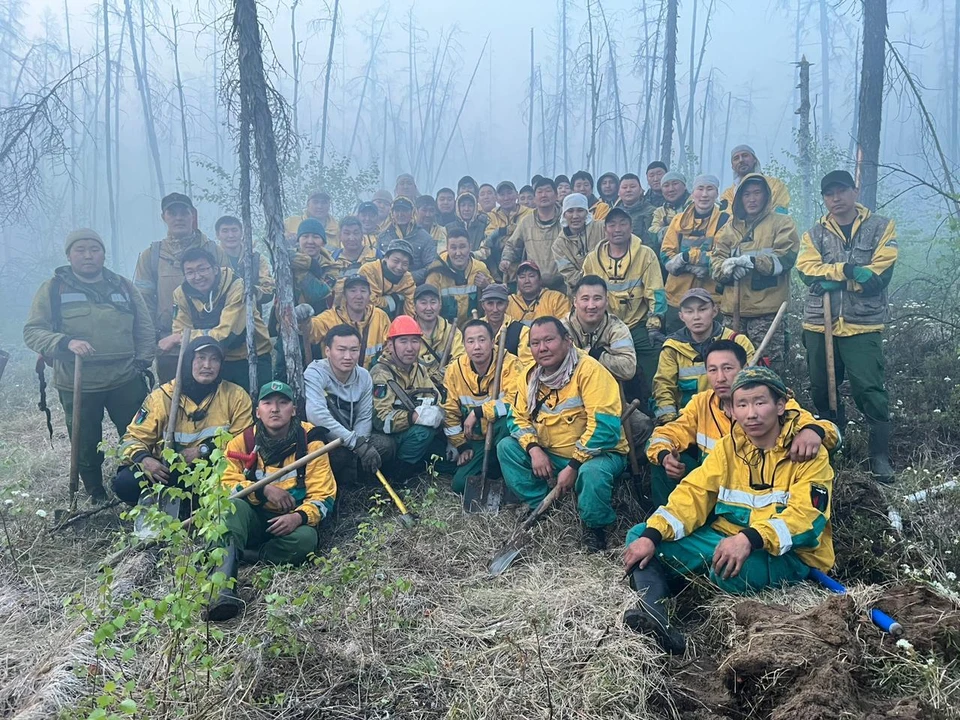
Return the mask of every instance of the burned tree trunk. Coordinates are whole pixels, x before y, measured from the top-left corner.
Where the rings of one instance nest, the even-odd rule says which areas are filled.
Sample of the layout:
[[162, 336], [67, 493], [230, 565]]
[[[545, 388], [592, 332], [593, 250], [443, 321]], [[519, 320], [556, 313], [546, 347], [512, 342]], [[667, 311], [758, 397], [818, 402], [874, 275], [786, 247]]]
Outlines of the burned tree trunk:
[[676, 76], [677, 42], [678, 0], [667, 0], [667, 8], [663, 83], [663, 127], [660, 152], [661, 159], [669, 168], [672, 154], [673, 121], [676, 102]]
[[325, 71], [320, 144], [319, 161], [319, 165], [323, 167], [325, 156], [328, 115], [329, 92], [332, 67], [332, 61], [334, 49], [339, 6], [339, 0], [335, 0], [332, 22], [332, 26]]
[[172, 32], [172, 43], [175, 73], [175, 85], [178, 96], [182, 141], [184, 178], [186, 182], [187, 195], [192, 195], [192, 182], [188, 132], [186, 116], [185, 99], [179, 61], [179, 38], [178, 13], [171, 4]]
[[266, 229], [266, 242], [273, 258], [276, 283], [275, 310], [278, 318], [287, 371], [287, 378], [301, 406], [303, 397], [303, 368], [298, 331], [293, 313], [294, 305], [293, 278], [284, 236], [281, 185], [277, 156], [277, 147], [262, 56], [262, 47], [256, 0], [234, 0], [233, 38], [237, 46], [239, 65], [241, 98], [248, 104], [249, 116], [255, 142], [260, 194]]
[[534, 118], [535, 69], [534, 60], [534, 28], [530, 29], [530, 73], [529, 96], [528, 137], [528, 145], [526, 179], [531, 178], [532, 166], [533, 138]]
[[239, 166], [240, 172], [239, 185], [241, 209], [241, 217], [243, 224], [243, 247], [242, 268], [245, 285], [246, 317], [246, 348], [248, 355], [248, 366], [249, 386], [252, 395], [259, 389], [262, 379], [258, 378], [255, 324], [255, 310], [260, 297], [256, 286], [260, 269], [254, 266], [254, 258], [252, 228], [250, 137], [251, 131], [249, 105], [245, 95], [241, 92], [240, 101], [239, 134]]
[[120, 245], [117, 229], [116, 205], [114, 191], [114, 171], [112, 162], [111, 133], [111, 65], [109, 19], [109, 9], [108, 0], [104, 0], [102, 7], [103, 17], [104, 49], [104, 61], [105, 65], [104, 80], [104, 97], [105, 105], [104, 109], [105, 131], [105, 159], [107, 186], [109, 221], [111, 233], [111, 251], [114, 262], [118, 262], [121, 258]]
[[874, 211], [877, 201], [877, 187], [885, 64], [885, 51], [887, 20], [887, 0], [863, 0], [863, 46], [859, 106], [859, 116], [857, 160], [857, 180], [860, 191], [860, 201], [867, 207]]
[[799, 155], [799, 162], [801, 173], [802, 188], [801, 207], [801, 217], [805, 227], [811, 221], [812, 213], [811, 207], [813, 162], [811, 152], [810, 113], [810, 64], [804, 56], [798, 63], [800, 76], [799, 80], [800, 104], [796, 112], [799, 117], [798, 137]]
[[830, 37], [827, 13], [828, 7], [827, 0], [819, 0], [819, 23], [821, 46], [822, 116], [822, 138], [827, 139], [832, 138], [832, 124], [830, 94]]

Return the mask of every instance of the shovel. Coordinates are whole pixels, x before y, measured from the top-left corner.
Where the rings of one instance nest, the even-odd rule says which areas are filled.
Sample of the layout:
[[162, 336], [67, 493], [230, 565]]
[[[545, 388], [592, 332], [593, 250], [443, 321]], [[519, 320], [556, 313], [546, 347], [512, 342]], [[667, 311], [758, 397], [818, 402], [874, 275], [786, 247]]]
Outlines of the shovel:
[[0, 350], [0, 380], [2, 380], [3, 375], [4, 371], [9, 359], [10, 355], [6, 351]]
[[832, 321], [832, 304], [829, 290], [823, 294], [824, 334], [825, 356], [828, 384], [828, 398], [829, 408], [835, 420], [838, 410], [838, 405], [836, 375], [833, 338]]
[[69, 507], [68, 514], [72, 515], [76, 512], [77, 504], [77, 495], [79, 488], [79, 453], [81, 428], [82, 388], [82, 377], [83, 357], [74, 354], [73, 406], [72, 406], [70, 467], [69, 476]]
[[641, 484], [642, 476], [635, 446], [630, 418], [634, 411], [640, 404], [640, 400], [635, 400], [628, 405], [625, 399], [622, 382], [621, 381], [620, 386], [621, 399], [622, 405], [625, 409], [621, 422], [622, 428], [627, 442], [628, 450], [628, 455], [631, 472], [631, 478], [638, 500], [642, 499], [642, 488]]
[[[464, 490], [463, 503], [464, 511], [468, 513], [485, 512], [498, 512], [504, 492], [503, 479], [492, 480], [488, 477], [489, 471], [490, 456], [493, 451], [494, 422], [488, 422], [486, 431], [481, 476], [468, 476]], [[503, 365], [506, 351], [506, 339], [502, 336], [498, 351], [494, 377], [492, 382], [490, 398], [495, 402], [499, 398]]]
[[511, 566], [528, 541], [531, 528], [553, 503], [560, 494], [560, 486], [555, 486], [551, 491], [512, 534], [505, 545], [490, 563], [489, 570], [490, 575], [494, 577], [501, 575]]
[[[190, 340], [191, 329], [183, 329], [182, 334], [177, 369], [172, 392], [168, 420], [164, 438], [164, 448], [174, 448], [176, 423], [179, 412], [182, 384], [182, 371], [185, 352]], [[143, 540], [155, 537], [157, 531], [146, 526], [146, 512], [142, 512], [136, 517], [134, 533]], [[180, 510], [180, 499], [163, 498], [163, 511], [172, 517], [178, 518]], [[147, 508], [157, 503], [157, 497], [149, 487], [141, 493], [138, 505]]]
[[376, 476], [387, 492], [400, 512], [399, 518], [404, 527], [411, 528], [415, 525], [416, 520], [415, 516], [411, 514], [403, 502], [382, 473], [378, 469]]

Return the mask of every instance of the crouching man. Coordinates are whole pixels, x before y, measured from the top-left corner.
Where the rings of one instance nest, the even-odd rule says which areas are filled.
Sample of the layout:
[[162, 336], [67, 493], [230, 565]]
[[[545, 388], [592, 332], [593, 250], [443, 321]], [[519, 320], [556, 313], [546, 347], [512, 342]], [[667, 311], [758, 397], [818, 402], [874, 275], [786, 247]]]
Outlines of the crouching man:
[[706, 574], [723, 591], [742, 595], [772, 586], [806, 580], [812, 567], [827, 572], [834, 564], [830, 516], [833, 475], [826, 448], [821, 446], [814, 460], [800, 463], [791, 459], [791, 446], [800, 429], [799, 412], [787, 410], [788, 390], [779, 377], [769, 369], [754, 367], [740, 371], [732, 385], [732, 409], [735, 422], [731, 433], [719, 441], [705, 461], [676, 487], [667, 503], [630, 531], [624, 561], [633, 588], [643, 594], [639, 607], [625, 612], [624, 623], [635, 630], [651, 633], [666, 652], [682, 653], [686, 647], [683, 635], [668, 623], [664, 603], [669, 594], [665, 574], [693, 575]]
[[361, 339], [358, 329], [346, 324], [339, 324], [326, 333], [324, 340], [324, 359], [313, 361], [304, 372], [307, 421], [325, 432], [324, 438], [328, 442], [340, 437], [344, 444], [329, 454], [330, 463], [341, 489], [356, 487], [359, 473], [372, 477], [385, 462], [391, 462], [395, 453], [395, 443], [387, 436], [372, 432], [373, 406], [373, 385], [369, 371], [359, 366]]
[[533, 509], [549, 492], [548, 482], [554, 478], [563, 491], [575, 489], [580, 517], [584, 527], [584, 544], [590, 552], [606, 549], [606, 527], [615, 521], [616, 515], [612, 507], [613, 482], [626, 468], [627, 445], [620, 420], [621, 404], [619, 388], [614, 378], [599, 362], [575, 347], [561, 321], [551, 316], [534, 320], [530, 329], [530, 346], [536, 363], [525, 367], [518, 381], [516, 407], [508, 409], [508, 427], [512, 437], [498, 444], [498, 455], [506, 484]]
[[[250, 397], [244, 388], [222, 379], [221, 372], [224, 355], [219, 343], [210, 336], [200, 336], [192, 340], [184, 354], [181, 376], [182, 387], [174, 433], [174, 448], [188, 464], [209, 455], [214, 447], [214, 441], [221, 429], [235, 436], [251, 425], [252, 413]], [[118, 497], [131, 506], [137, 504], [141, 494], [141, 475], [151, 483], [176, 484], [177, 478], [162, 458], [164, 434], [168, 425], [175, 380], [160, 386], [149, 394], [127, 428], [119, 448], [120, 467], [113, 481], [113, 490]]]
[[[328, 458], [324, 455], [243, 498], [230, 500], [233, 512], [226, 515], [226, 555], [218, 571], [235, 581], [241, 553], [247, 559], [275, 564], [302, 564], [316, 547], [318, 539], [317, 526], [332, 510], [338, 489]], [[287, 384], [274, 380], [260, 387], [255, 426], [231, 440], [227, 447], [228, 464], [220, 481], [233, 493], [323, 447], [322, 430], [297, 419], [293, 391]], [[243, 605], [234, 588], [224, 588], [207, 609], [207, 618], [212, 621], [222, 621], [235, 617]]]

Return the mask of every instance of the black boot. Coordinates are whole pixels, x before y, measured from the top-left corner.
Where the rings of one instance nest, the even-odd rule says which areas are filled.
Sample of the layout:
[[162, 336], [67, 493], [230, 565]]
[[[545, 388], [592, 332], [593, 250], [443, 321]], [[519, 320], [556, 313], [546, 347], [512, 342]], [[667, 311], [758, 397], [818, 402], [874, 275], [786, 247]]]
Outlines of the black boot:
[[662, 649], [669, 654], [683, 654], [685, 650], [685, 638], [681, 632], [669, 624], [664, 601], [670, 594], [661, 563], [655, 558], [643, 569], [634, 569], [630, 576], [631, 587], [641, 594], [639, 606], [634, 609], [627, 610], [624, 615], [624, 624], [635, 631], [653, 635]]
[[870, 471], [877, 481], [884, 484], [892, 484], [895, 480], [895, 473], [889, 455], [889, 439], [891, 427], [889, 422], [871, 422], [869, 432], [869, 463]]
[[583, 525], [582, 541], [585, 548], [589, 553], [599, 553], [607, 550], [607, 541], [605, 528], [591, 528]]
[[102, 470], [98, 469], [93, 471], [89, 470], [81, 472], [81, 479], [86, 490], [90, 498], [90, 502], [95, 505], [99, 505], [107, 502], [107, 497], [103, 482]]
[[243, 603], [235, 591], [238, 566], [238, 555], [235, 544], [231, 541], [226, 548], [226, 554], [222, 563], [214, 572], [222, 572], [228, 580], [234, 580], [234, 588], [225, 587], [219, 591], [218, 598], [209, 605], [205, 614], [205, 619], [214, 622], [220, 622], [235, 618], [242, 608]]

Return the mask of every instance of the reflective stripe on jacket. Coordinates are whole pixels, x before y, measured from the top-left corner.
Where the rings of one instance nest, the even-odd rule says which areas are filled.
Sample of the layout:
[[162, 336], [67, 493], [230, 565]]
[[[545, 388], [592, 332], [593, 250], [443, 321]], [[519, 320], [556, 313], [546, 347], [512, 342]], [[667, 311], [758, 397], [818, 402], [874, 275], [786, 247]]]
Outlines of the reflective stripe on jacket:
[[[683, 254], [686, 264], [705, 268], [709, 272], [710, 264], [709, 255], [718, 232], [730, 221], [730, 215], [716, 207], [708, 217], [698, 218], [692, 202], [683, 212], [675, 216], [666, 230], [661, 247], [660, 257], [664, 265], [678, 254]], [[678, 275], [669, 273], [665, 282], [665, 287], [668, 305], [678, 308], [683, 295], [689, 290], [695, 287], [702, 287], [712, 294], [716, 303], [720, 304], [721, 296], [717, 289], [715, 280], [708, 274], [702, 279], [689, 272], [684, 272]]]
[[666, 311], [666, 297], [659, 262], [653, 250], [645, 246], [638, 237], [633, 236], [626, 255], [618, 260], [609, 255], [609, 241], [605, 240], [586, 256], [583, 266], [583, 274], [596, 274], [606, 281], [608, 288], [608, 305], [610, 312], [624, 321], [631, 329], [644, 324], [648, 327], [661, 328], [661, 317]]
[[566, 295], [557, 291], [544, 288], [540, 292], [535, 300], [529, 303], [524, 300], [522, 294], [518, 292], [509, 296], [506, 314], [512, 318], [529, 326], [536, 318], [551, 316], [561, 320], [568, 315], [571, 309], [571, 304]]
[[446, 399], [443, 405], [445, 413], [444, 432], [446, 439], [456, 447], [462, 447], [467, 441], [463, 429], [463, 421], [469, 413], [480, 407], [483, 417], [475, 427], [475, 433], [484, 435], [488, 423], [507, 416], [508, 410], [516, 401], [518, 367], [519, 361], [516, 356], [506, 352], [501, 375], [501, 387], [497, 398], [492, 398], [491, 394], [496, 366], [496, 347], [494, 347], [494, 356], [486, 373], [482, 376], [478, 375], [469, 357], [463, 354], [447, 366], [444, 376], [444, 385], [447, 391]]

